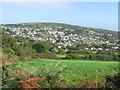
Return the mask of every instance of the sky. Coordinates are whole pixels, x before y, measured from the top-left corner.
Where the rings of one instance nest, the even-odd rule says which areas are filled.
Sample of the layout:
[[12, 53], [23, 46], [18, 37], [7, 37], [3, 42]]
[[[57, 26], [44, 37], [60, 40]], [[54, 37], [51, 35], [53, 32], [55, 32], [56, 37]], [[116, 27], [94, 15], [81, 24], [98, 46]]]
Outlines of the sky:
[[2, 2], [1, 4], [0, 2], [0, 7], [2, 7], [0, 10], [2, 13], [0, 17], [1, 23], [4, 24], [13, 24], [20, 23], [37, 22], [50, 22], [63, 23], [77, 25], [81, 26], [97, 28], [101, 28], [111, 30], [118, 30], [118, 3], [116, 2]]

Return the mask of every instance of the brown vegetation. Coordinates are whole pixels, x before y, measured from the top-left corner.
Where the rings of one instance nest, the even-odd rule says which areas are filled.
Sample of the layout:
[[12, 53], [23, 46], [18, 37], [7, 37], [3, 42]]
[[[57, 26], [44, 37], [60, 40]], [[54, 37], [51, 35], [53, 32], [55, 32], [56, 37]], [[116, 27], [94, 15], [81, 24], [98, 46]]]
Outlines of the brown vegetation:
[[20, 86], [17, 87], [19, 88], [44, 88], [37, 82], [38, 80], [45, 81], [46, 81], [46, 78], [44, 77], [33, 78], [27, 79], [27, 76], [26, 77], [25, 75], [21, 77], [25, 80], [23, 80], [17, 81], [17, 84], [23, 84]]

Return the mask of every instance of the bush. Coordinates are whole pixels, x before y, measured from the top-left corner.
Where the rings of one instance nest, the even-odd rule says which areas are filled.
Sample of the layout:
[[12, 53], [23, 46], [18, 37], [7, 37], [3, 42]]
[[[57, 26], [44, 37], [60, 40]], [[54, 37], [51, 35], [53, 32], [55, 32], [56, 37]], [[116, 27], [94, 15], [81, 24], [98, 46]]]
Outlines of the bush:
[[81, 59], [81, 57], [76, 54], [67, 54], [66, 59]]
[[112, 89], [113, 88], [120, 88], [120, 73], [116, 73], [118, 74], [106, 76], [106, 82], [108, 82]]
[[120, 55], [113, 55], [113, 60], [115, 60], [119, 61], [120, 59]]
[[57, 55], [58, 54], [65, 54], [65, 50], [63, 49], [58, 49]]
[[99, 60], [103, 61], [108, 60], [113, 60], [113, 57], [111, 55], [103, 54], [87, 54], [89, 55], [85, 55], [84, 58], [84, 59], [93, 60]]
[[37, 57], [44, 59], [57, 59], [57, 58], [56, 54], [37, 54]]

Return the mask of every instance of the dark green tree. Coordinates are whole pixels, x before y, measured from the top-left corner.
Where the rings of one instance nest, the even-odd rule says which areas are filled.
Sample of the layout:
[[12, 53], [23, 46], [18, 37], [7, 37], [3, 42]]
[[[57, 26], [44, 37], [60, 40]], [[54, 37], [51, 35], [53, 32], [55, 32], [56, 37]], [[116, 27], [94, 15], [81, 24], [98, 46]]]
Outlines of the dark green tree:
[[48, 42], [42, 41], [37, 43], [36, 43], [31, 47], [37, 51], [35, 52], [42, 53], [47, 53], [49, 49], [49, 47], [50, 47]]

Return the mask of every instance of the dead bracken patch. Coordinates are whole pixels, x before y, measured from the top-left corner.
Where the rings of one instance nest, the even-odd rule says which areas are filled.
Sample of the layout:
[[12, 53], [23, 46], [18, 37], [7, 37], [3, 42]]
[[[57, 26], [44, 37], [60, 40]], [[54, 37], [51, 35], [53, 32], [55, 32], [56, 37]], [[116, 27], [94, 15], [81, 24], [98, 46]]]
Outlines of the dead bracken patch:
[[19, 88], [44, 88], [40, 85], [39, 85], [37, 81], [39, 80], [46, 81], [46, 78], [44, 77], [40, 77], [38, 78], [32, 78], [25, 80], [18, 81], [17, 84], [23, 84], [20, 86], [17, 87]]

